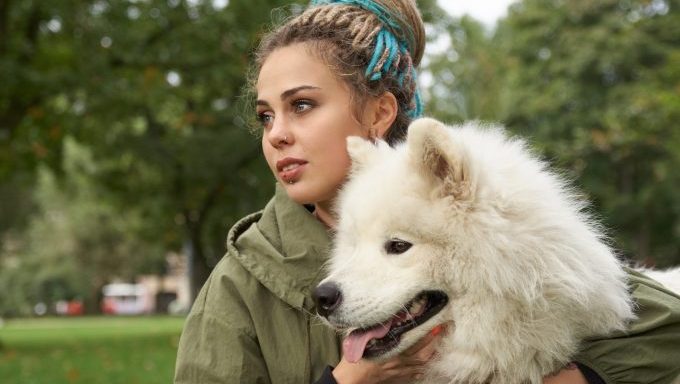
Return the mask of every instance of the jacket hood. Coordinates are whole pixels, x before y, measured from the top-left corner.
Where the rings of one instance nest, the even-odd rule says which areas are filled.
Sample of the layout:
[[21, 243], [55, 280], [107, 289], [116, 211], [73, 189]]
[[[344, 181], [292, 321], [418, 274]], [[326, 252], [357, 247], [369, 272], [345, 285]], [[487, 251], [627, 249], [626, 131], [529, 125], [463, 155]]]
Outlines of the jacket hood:
[[311, 297], [311, 291], [322, 278], [322, 266], [326, 259], [330, 246], [330, 238], [327, 228], [303, 206], [292, 201], [277, 183], [275, 195], [262, 211], [248, 216], [241, 220], [230, 230], [227, 240], [227, 254], [234, 257], [250, 274], [275, 295], [288, 304], [299, 309], [304, 308], [310, 310], [314, 307]]

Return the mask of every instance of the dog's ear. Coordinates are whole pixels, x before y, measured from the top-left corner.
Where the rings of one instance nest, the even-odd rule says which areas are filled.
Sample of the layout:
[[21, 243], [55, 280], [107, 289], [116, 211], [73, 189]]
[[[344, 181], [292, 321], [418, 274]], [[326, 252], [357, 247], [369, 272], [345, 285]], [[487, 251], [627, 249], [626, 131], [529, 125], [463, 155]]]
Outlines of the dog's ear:
[[411, 123], [408, 130], [407, 145], [413, 162], [421, 173], [435, 184], [438, 191], [443, 195], [452, 196], [457, 200], [469, 200], [473, 198], [475, 184], [466, 149], [452, 137], [451, 133], [445, 125], [438, 121], [430, 118], [421, 118]]
[[347, 148], [351, 161], [351, 171], [354, 172], [358, 171], [371, 161], [377, 155], [377, 148], [373, 142], [357, 136], [349, 136], [347, 139]]

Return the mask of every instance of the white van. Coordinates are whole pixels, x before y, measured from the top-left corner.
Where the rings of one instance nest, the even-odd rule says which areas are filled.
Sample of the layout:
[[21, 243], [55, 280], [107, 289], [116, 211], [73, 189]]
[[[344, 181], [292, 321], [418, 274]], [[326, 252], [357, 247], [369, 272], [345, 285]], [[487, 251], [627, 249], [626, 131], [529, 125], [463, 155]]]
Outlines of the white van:
[[106, 285], [102, 288], [103, 298], [101, 306], [102, 312], [106, 314], [135, 315], [152, 313], [154, 304], [147, 289], [142, 284], [116, 283]]

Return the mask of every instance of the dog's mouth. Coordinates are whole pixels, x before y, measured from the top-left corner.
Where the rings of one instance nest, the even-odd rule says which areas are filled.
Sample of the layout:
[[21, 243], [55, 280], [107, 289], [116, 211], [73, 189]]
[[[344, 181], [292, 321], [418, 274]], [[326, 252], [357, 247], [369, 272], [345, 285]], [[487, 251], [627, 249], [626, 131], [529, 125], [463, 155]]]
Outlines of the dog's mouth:
[[398, 346], [403, 334], [419, 326], [441, 311], [448, 302], [448, 296], [442, 291], [424, 291], [404, 306], [405, 309], [398, 312], [385, 321], [371, 326], [354, 330], [343, 340], [343, 354], [346, 360], [355, 362], [363, 358], [373, 358], [384, 354]]

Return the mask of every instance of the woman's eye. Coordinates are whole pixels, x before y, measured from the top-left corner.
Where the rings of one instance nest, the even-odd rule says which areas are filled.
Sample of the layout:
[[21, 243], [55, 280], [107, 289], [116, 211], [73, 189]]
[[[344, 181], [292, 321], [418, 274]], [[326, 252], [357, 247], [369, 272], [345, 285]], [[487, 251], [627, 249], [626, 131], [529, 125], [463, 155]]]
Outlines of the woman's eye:
[[401, 254], [405, 252], [411, 248], [412, 244], [406, 241], [399, 239], [389, 239], [385, 244], [385, 251], [389, 254]]
[[271, 124], [272, 120], [273, 122], [273, 117], [274, 116], [269, 113], [265, 112], [261, 113], [257, 113], [257, 119], [260, 124], [265, 127], [266, 127]]
[[309, 100], [297, 100], [293, 102], [294, 111], [297, 113], [301, 113], [306, 111], [310, 109], [314, 106], [312, 102]]

